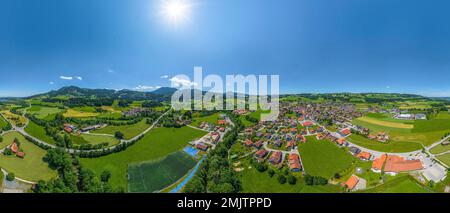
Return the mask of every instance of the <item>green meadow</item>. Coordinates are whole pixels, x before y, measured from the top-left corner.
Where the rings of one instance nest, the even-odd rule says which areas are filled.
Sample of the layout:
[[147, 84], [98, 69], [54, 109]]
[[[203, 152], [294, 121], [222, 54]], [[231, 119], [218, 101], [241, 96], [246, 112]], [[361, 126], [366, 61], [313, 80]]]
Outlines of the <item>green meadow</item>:
[[36, 182], [40, 180], [48, 180], [57, 176], [57, 172], [49, 168], [47, 163], [43, 162], [42, 158], [46, 155], [46, 151], [42, 149], [30, 142], [25, 139], [20, 133], [16, 132], [11, 132], [4, 135], [4, 142], [11, 144], [15, 137], [20, 141], [20, 147], [23, 151], [25, 153], [25, 157], [23, 159], [12, 155], [8, 156], [0, 154], [0, 167], [8, 171], [14, 173], [18, 177], [27, 180]]
[[51, 144], [55, 144], [55, 142], [53, 138], [47, 135], [44, 127], [40, 126], [32, 121], [30, 120], [26, 128], [25, 129], [26, 132], [32, 136], [37, 138], [43, 141]]
[[159, 159], [179, 150], [186, 146], [188, 142], [192, 141], [194, 139], [202, 137], [206, 132], [187, 127], [183, 127], [181, 128], [157, 128], [152, 130], [144, 136], [141, 140], [137, 141], [134, 145], [129, 147], [124, 151], [93, 159], [81, 159], [82, 165], [91, 169], [98, 174], [105, 170], [109, 170], [113, 173], [110, 182], [115, 187], [120, 187], [127, 188], [127, 169], [129, 164], [136, 163]]
[[385, 183], [379, 186], [363, 191], [361, 192], [370, 193], [427, 193], [432, 192], [423, 186], [418, 183], [414, 178], [409, 175], [400, 175], [391, 180], [389, 180]]
[[51, 118], [52, 115], [62, 112], [64, 110], [55, 107], [37, 106], [34, 105], [29, 109], [26, 111], [36, 116], [37, 118], [42, 119]]
[[199, 123], [205, 122], [215, 124], [217, 124], [217, 120], [219, 119], [219, 113], [217, 113], [207, 116], [199, 117], [201, 116], [195, 116], [193, 115], [192, 121], [191, 125], [197, 127], [201, 124]]
[[119, 131], [123, 133], [125, 139], [130, 139], [138, 135], [150, 127], [150, 126], [151, 125], [146, 123], [146, 119], [143, 119], [143, 120], [135, 124], [131, 125], [124, 125], [116, 126], [110, 125], [104, 128], [92, 131], [92, 133], [106, 134], [113, 135], [114, 135], [116, 131]]
[[305, 173], [315, 176], [320, 176], [328, 179], [333, 177], [335, 173], [338, 173], [350, 167], [354, 158], [347, 152], [343, 149], [334, 144], [328, 140], [323, 140], [319, 141], [314, 137], [307, 137], [308, 142], [300, 144], [298, 147], [302, 160], [304, 167]]
[[[408, 120], [406, 121], [392, 118], [392, 115], [370, 113], [365, 117], [372, 119], [372, 120], [358, 118], [352, 121], [353, 124], [365, 127], [370, 129], [372, 133], [383, 132], [387, 132], [390, 136], [390, 141], [387, 143], [383, 143], [369, 140], [365, 137], [353, 135], [349, 137], [349, 141], [356, 144], [379, 151], [394, 152], [408, 152], [418, 150], [423, 148], [421, 145], [428, 146], [440, 140], [446, 133], [450, 132], [450, 119], [448, 119], [440, 112], [436, 118], [428, 120], [418, 120], [412, 121]], [[394, 125], [385, 126], [385, 122], [396, 123], [403, 125], [402, 127], [406, 125], [413, 125], [413, 128], [395, 128]], [[371, 121], [377, 119], [381, 122], [373, 122]]]

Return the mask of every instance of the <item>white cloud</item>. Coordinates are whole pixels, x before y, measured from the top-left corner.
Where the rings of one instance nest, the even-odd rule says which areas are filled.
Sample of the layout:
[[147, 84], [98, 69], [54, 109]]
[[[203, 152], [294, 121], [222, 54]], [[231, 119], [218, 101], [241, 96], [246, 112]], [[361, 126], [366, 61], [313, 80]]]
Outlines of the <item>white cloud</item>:
[[114, 73], [116, 72], [112, 69], [108, 69], [108, 73]]
[[66, 76], [60, 76], [60, 79], [67, 80], [72, 80], [73, 78], [74, 77]]
[[50, 85], [53, 85], [55, 83], [53, 82], [49, 82]]
[[152, 86], [138, 85], [138, 86], [134, 88], [134, 90], [139, 91], [151, 91], [161, 88], [161, 86]]
[[69, 76], [60, 76], [60, 79], [67, 80], [74, 80], [72, 79], [82, 80], [83, 78], [79, 76], [73, 76], [75, 77]]
[[174, 77], [168, 80], [172, 83], [173, 88], [174, 87], [181, 87], [181, 86], [185, 87], [189, 87], [196, 86], [197, 84], [197, 83], [190, 81], [190, 80], [178, 77]]
[[166, 79], [170, 76], [166, 75], [164, 75], [159, 78], [163, 79]]

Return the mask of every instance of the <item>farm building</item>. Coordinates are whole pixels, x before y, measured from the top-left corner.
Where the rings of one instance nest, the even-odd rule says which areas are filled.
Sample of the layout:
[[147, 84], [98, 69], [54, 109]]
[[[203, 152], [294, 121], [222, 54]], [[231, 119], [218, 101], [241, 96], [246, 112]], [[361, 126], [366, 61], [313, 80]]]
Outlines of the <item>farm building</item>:
[[386, 173], [394, 175], [401, 172], [412, 171], [424, 169], [421, 161], [419, 160], [407, 160], [403, 157], [399, 156], [391, 155], [387, 157], [386, 162], [384, 169]]

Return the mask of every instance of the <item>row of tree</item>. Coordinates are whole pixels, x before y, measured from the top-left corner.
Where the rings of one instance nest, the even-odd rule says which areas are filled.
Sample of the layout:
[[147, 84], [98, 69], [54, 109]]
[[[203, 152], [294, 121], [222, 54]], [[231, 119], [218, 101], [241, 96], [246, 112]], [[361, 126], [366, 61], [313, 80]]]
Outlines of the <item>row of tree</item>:
[[185, 186], [184, 192], [189, 193], [204, 193], [208, 192], [217, 193], [238, 193], [241, 189], [241, 184], [236, 173], [233, 169], [228, 158], [228, 151], [236, 141], [239, 131], [244, 128], [239, 119], [232, 115], [229, 115], [234, 123], [235, 125], [233, 129], [226, 134], [221, 142], [217, 145], [215, 149], [210, 151], [201, 167], [192, 180]]
[[33, 190], [37, 193], [74, 193], [78, 192], [93, 193], [102, 193], [123, 192], [124, 190], [120, 188], [113, 189], [108, 182], [111, 175], [111, 172], [107, 170], [103, 171], [100, 177], [96, 176], [94, 172], [86, 168], [83, 168], [79, 163], [78, 157], [69, 155], [60, 149], [50, 149], [44, 157], [43, 160], [48, 163], [50, 168], [58, 171], [59, 176], [56, 178], [46, 182], [47, 181], [40, 180], [35, 186]]

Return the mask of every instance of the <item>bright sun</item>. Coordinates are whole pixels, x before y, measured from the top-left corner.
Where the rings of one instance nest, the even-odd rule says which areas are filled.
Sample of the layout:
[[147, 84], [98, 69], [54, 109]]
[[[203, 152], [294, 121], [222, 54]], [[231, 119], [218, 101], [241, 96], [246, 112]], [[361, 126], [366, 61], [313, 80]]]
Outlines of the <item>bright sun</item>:
[[166, 19], [173, 24], [180, 24], [183, 22], [185, 22], [189, 19], [191, 10], [191, 6], [188, 1], [189, 0], [163, 0], [161, 12]]

